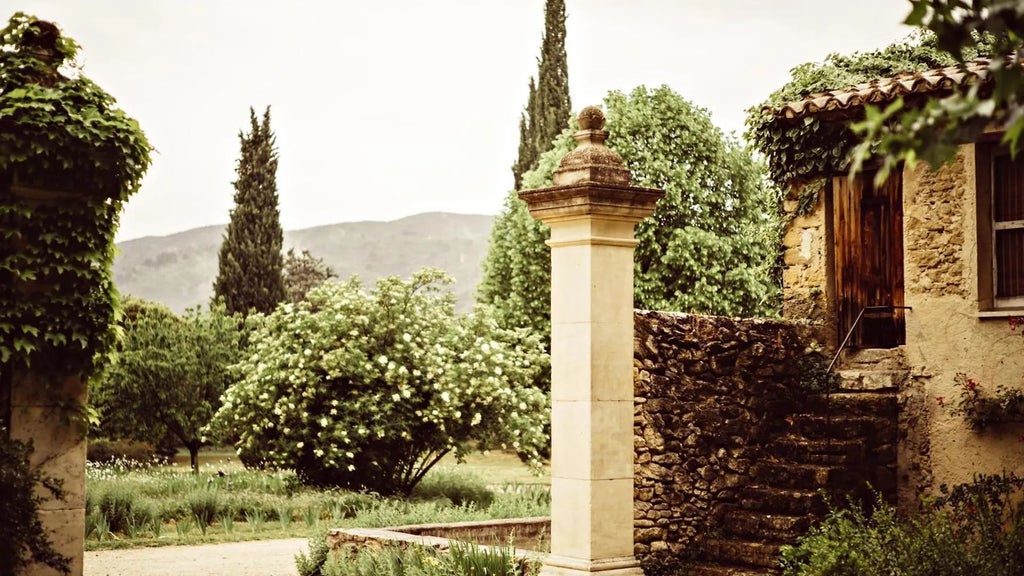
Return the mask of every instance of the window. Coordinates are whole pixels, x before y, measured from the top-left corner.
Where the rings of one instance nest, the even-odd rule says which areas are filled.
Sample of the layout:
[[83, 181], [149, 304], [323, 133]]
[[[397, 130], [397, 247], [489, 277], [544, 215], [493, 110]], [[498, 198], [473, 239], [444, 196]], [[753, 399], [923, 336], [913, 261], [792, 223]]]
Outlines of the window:
[[978, 233], [979, 255], [979, 298], [982, 310], [994, 310], [1012, 308], [1024, 308], [1024, 154], [1018, 154], [1015, 159], [1004, 149], [990, 145], [978, 145]]

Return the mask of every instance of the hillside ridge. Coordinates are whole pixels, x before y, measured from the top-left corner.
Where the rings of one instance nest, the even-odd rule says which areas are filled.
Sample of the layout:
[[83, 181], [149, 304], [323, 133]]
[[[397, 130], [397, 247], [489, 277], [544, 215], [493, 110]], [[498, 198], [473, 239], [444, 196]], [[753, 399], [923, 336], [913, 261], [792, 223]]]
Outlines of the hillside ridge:
[[[334, 268], [341, 280], [357, 275], [367, 283], [392, 274], [405, 277], [427, 265], [445, 270], [456, 280], [451, 287], [462, 311], [471, 307], [475, 289], [482, 275], [481, 266], [487, 250], [493, 215], [426, 212], [388, 221], [367, 221], [343, 222], [284, 232], [284, 249], [308, 250]], [[115, 282], [120, 293], [160, 302], [178, 312], [208, 302], [217, 270], [217, 259], [226, 224], [204, 226], [162, 236], [145, 236], [119, 242], [113, 269]]]

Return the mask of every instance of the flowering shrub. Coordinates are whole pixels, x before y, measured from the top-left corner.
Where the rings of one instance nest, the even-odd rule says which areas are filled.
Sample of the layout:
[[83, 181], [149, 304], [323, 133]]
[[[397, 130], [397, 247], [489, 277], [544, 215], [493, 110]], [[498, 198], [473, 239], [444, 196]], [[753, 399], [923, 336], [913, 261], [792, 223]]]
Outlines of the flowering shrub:
[[783, 546], [780, 564], [783, 576], [853, 576], [876, 575], [899, 576], [1018, 576], [1024, 573], [1024, 505], [1021, 501], [1022, 478], [1011, 475], [977, 476], [972, 482], [949, 488], [941, 486], [941, 495], [932, 501], [931, 506], [910, 517], [898, 517], [894, 509], [879, 498], [871, 514], [865, 514], [858, 505], [847, 509], [833, 509], [821, 524], [799, 539], [795, 546]]
[[[1010, 422], [1024, 422], [1024, 391], [997, 385], [992, 396], [984, 395], [983, 385], [963, 373], [957, 373], [954, 379], [959, 389], [959, 398], [954, 403], [951, 413], [963, 417], [973, 429], [980, 431], [993, 425]], [[946, 399], [940, 396], [935, 399], [940, 406], [946, 406]]]
[[295, 470], [304, 483], [366, 489], [384, 494], [409, 493], [431, 467], [451, 451], [461, 458], [469, 449], [508, 445], [535, 464], [548, 439], [544, 431], [549, 416], [547, 394], [530, 385], [548, 365], [548, 358], [536, 336], [499, 329], [488, 309], [461, 316], [455, 313], [453, 296], [443, 288], [451, 279], [438, 270], [422, 270], [406, 281], [393, 276], [379, 281], [373, 291], [366, 291], [357, 280], [325, 284], [309, 292], [306, 302], [281, 304], [274, 312], [257, 321], [245, 359], [236, 366], [238, 381], [225, 392], [223, 405], [210, 425], [211, 432], [235, 439], [240, 456]]

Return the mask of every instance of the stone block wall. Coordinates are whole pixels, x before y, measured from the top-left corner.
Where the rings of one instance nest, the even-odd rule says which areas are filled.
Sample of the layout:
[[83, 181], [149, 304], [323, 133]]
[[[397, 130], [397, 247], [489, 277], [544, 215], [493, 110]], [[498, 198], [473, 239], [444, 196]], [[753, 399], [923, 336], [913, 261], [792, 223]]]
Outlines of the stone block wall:
[[828, 296], [825, 290], [827, 262], [825, 189], [819, 192], [816, 199], [804, 214], [797, 214], [800, 203], [796, 198], [801, 193], [799, 189], [793, 191], [783, 205], [790, 222], [783, 236], [783, 279], [786, 289], [783, 295], [784, 316], [788, 318], [827, 318], [829, 311]]
[[808, 362], [820, 357], [814, 353], [820, 328], [801, 322], [759, 319], [741, 319], [643, 311], [635, 314], [635, 554], [642, 559], [651, 555], [684, 556], [702, 535], [717, 532], [723, 508], [738, 501], [743, 488], [750, 484], [774, 425], [793, 413], [806, 391], [800, 384]]

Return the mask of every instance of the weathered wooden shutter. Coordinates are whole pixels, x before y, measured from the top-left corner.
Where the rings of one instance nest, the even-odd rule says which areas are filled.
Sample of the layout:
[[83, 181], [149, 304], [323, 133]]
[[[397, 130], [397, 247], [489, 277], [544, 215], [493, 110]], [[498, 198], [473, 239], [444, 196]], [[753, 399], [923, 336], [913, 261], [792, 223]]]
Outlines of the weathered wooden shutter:
[[994, 183], [992, 203], [993, 213], [995, 297], [999, 299], [1018, 298], [1024, 297], [1024, 160], [1019, 155], [1015, 160], [1008, 154], [996, 155], [993, 167], [993, 177]]

